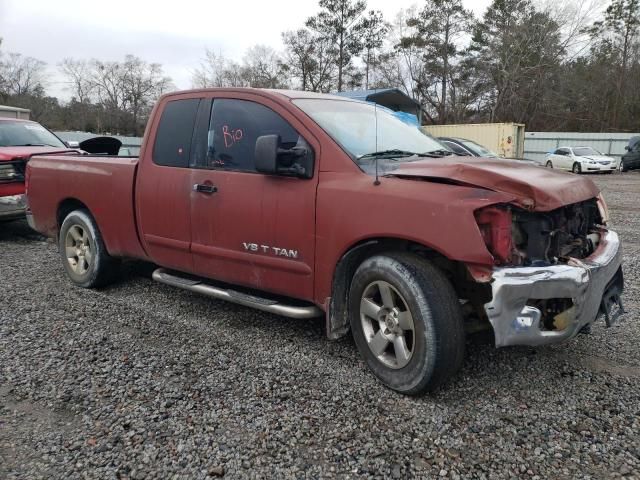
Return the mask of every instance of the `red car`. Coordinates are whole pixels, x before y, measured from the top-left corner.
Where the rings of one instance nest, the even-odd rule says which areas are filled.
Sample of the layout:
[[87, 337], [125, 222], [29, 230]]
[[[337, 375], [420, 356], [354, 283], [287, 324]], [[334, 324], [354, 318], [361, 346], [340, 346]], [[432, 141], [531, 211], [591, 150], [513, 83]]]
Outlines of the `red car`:
[[0, 118], [0, 221], [11, 220], [25, 217], [25, 187], [24, 182], [25, 162], [28, 157], [36, 153], [61, 151], [68, 150], [65, 144], [51, 132], [41, 125], [32, 121], [7, 118]]
[[622, 256], [619, 237], [606, 226], [608, 218], [605, 202], [591, 179], [530, 166], [515, 161], [445, 156], [440, 144], [376, 106], [335, 96], [305, 92], [244, 89], [210, 89], [173, 93], [161, 98], [150, 117], [139, 158], [78, 155], [37, 156], [27, 166], [28, 218], [34, 229], [57, 239], [62, 262], [71, 281], [81, 287], [98, 287], [114, 280], [120, 258], [144, 259], [159, 265], [152, 278], [160, 282], [289, 317], [306, 318], [324, 314], [328, 338], [336, 339], [351, 331], [364, 360], [384, 385], [410, 395], [436, 387], [456, 372], [462, 364], [466, 333], [482, 327], [494, 331], [496, 346], [552, 344], [572, 338], [603, 314], [609, 324], [621, 314]]

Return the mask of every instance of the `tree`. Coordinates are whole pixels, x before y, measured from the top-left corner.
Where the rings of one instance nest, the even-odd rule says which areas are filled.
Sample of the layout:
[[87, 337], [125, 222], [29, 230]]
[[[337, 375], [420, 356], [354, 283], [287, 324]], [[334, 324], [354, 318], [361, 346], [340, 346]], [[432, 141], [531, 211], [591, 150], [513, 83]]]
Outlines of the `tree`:
[[638, 61], [638, 47], [640, 32], [640, 0], [613, 0], [606, 10], [602, 21], [595, 22], [590, 32], [595, 44], [594, 52], [598, 55], [608, 57], [610, 65], [614, 66], [612, 73], [615, 89], [615, 96], [612, 110], [610, 127], [618, 128], [620, 121], [620, 111], [622, 107], [622, 100], [626, 97], [630, 64]]
[[335, 44], [335, 49], [337, 69], [337, 90], [342, 92], [345, 71], [350, 67], [353, 57], [358, 55], [363, 49], [361, 36], [363, 29], [362, 15], [366, 8], [365, 0], [319, 0], [321, 11], [315, 16], [308, 19], [305, 25], [321, 36]]
[[369, 89], [370, 73], [371, 69], [377, 65], [377, 54], [379, 50], [383, 45], [385, 37], [388, 31], [388, 26], [384, 20], [382, 12], [371, 10], [363, 19], [362, 23], [363, 37], [363, 48], [364, 50], [363, 61], [365, 65], [365, 89]]
[[489, 121], [498, 121], [533, 122], [544, 111], [544, 107], [551, 93], [550, 87], [555, 76], [559, 74], [564, 50], [561, 40], [561, 28], [557, 22], [552, 19], [549, 13], [536, 10], [530, 0], [494, 0], [481, 20], [474, 29], [472, 41], [468, 53], [468, 59], [478, 74], [478, 85]]
[[18, 53], [9, 53], [7, 58], [0, 62], [0, 75], [3, 93], [5, 96], [12, 95], [43, 95], [45, 87], [45, 73], [46, 63], [32, 57], [26, 57]]
[[157, 63], [148, 63], [133, 55], [127, 55], [122, 65], [121, 72], [121, 82], [125, 110], [131, 114], [132, 125], [130, 129], [136, 136], [142, 134], [145, 122], [141, 123], [140, 118], [147, 118], [156, 99], [173, 86], [170, 78], [164, 75], [161, 65]]
[[408, 20], [408, 25], [416, 28], [414, 36], [405, 38], [404, 44], [412, 44], [421, 50], [424, 67], [421, 71], [422, 75], [417, 79], [417, 88], [421, 90], [421, 95], [437, 111], [439, 123], [447, 123], [448, 103], [447, 95], [453, 80], [452, 73], [459, 56], [462, 52], [459, 47], [461, 35], [470, 29], [474, 17], [471, 12], [463, 8], [461, 0], [427, 0], [425, 5], [417, 16]]
[[301, 89], [319, 92], [328, 92], [333, 88], [335, 79], [335, 63], [336, 51], [331, 40], [307, 29], [303, 28], [293, 32], [289, 31], [282, 34], [283, 42], [285, 46], [285, 71], [298, 80]]
[[216, 52], [207, 48], [205, 51], [205, 58], [201, 62], [199, 67], [195, 69], [192, 75], [192, 85], [196, 88], [203, 88], [222, 87], [226, 86], [225, 70], [226, 70], [228, 61], [224, 56], [221, 51]]
[[91, 70], [89, 62], [85, 60], [76, 60], [72, 58], [65, 58], [59, 65], [60, 71], [66, 79], [70, 91], [72, 92], [72, 96], [81, 104], [90, 103], [91, 97], [95, 90], [95, 86], [91, 79]]
[[244, 57], [243, 62], [244, 77], [249, 85], [256, 88], [286, 88], [288, 84], [288, 80], [285, 76], [281, 58], [273, 48], [262, 45], [255, 45], [247, 50]]

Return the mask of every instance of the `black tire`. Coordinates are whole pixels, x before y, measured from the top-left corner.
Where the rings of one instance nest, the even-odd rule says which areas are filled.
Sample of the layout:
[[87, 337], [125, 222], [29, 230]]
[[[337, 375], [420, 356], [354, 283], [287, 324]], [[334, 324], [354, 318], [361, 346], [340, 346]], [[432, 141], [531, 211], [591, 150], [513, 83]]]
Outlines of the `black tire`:
[[621, 160], [620, 164], [619, 165], [619, 171], [622, 173], [628, 171], [628, 167], [627, 167], [625, 162], [623, 161], [625, 160]]
[[552, 162], [549, 160], [547, 161], [545, 166], [548, 168], [554, 169], [552, 168], [554, 168]]
[[581, 174], [582, 172], [581, 164], [579, 162], [575, 162], [572, 167], [572, 172], [575, 174]]
[[[379, 380], [388, 387], [404, 394], [414, 395], [434, 389], [449, 379], [461, 368], [464, 357], [465, 338], [462, 314], [457, 296], [452, 286], [443, 273], [426, 260], [413, 254], [397, 252], [374, 256], [364, 261], [354, 275], [349, 294], [349, 311], [351, 327], [355, 342], [366, 363]], [[411, 336], [412, 352], [408, 362], [402, 367], [390, 368], [371, 349], [365, 333], [360, 308], [366, 289], [381, 281], [393, 287], [395, 299], [403, 300], [411, 316], [414, 329]], [[387, 348], [396, 351], [395, 343], [390, 342]]]
[[[59, 250], [65, 271], [74, 284], [84, 288], [95, 288], [104, 286], [114, 281], [118, 274], [119, 261], [108, 254], [98, 227], [94, 219], [87, 210], [79, 209], [68, 214], [61, 225], [58, 241]], [[70, 245], [73, 240], [72, 228], [75, 235], [80, 234], [87, 239]], [[76, 252], [82, 251], [81, 256], [70, 257], [75, 249]], [[86, 270], [79, 267], [81, 257]], [[85, 241], [88, 246], [85, 249]], [[73, 265], [75, 259], [75, 268]]]

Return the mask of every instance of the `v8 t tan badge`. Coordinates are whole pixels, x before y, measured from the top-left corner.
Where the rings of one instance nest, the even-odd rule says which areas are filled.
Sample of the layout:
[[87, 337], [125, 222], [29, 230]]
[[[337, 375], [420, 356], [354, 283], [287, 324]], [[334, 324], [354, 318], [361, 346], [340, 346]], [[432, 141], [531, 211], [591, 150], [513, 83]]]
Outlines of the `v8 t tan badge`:
[[244, 250], [252, 252], [257, 252], [290, 258], [298, 259], [298, 251], [294, 250], [276, 247], [272, 247], [268, 245], [259, 244], [253, 243], [248, 243], [244, 242], [242, 243]]
[[571, 339], [601, 316], [611, 325], [623, 312], [620, 296], [623, 288], [621, 241], [609, 227], [606, 204], [593, 182], [583, 177], [506, 160], [456, 157], [439, 143], [382, 108], [340, 97], [306, 92], [242, 89], [213, 89], [171, 93], [161, 98], [150, 118], [139, 159], [76, 154], [32, 156], [27, 167], [29, 220], [36, 230], [58, 239], [62, 264], [74, 284], [93, 289], [114, 281], [120, 258], [140, 258], [161, 266], [152, 276], [157, 281], [295, 319], [324, 315], [327, 336], [333, 340], [351, 332], [365, 362], [384, 385], [408, 395], [436, 388], [457, 372], [463, 361], [466, 332], [482, 329], [493, 331], [496, 346], [551, 344]]

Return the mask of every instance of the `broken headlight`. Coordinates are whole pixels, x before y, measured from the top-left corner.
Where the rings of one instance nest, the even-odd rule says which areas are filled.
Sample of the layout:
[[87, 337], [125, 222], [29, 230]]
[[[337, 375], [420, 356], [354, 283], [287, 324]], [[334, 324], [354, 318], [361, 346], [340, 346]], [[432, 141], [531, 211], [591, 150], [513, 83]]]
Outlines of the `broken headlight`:
[[5, 164], [0, 164], [0, 182], [14, 181], [19, 180], [21, 176], [18, 172], [15, 167], [12, 163], [7, 163]]

